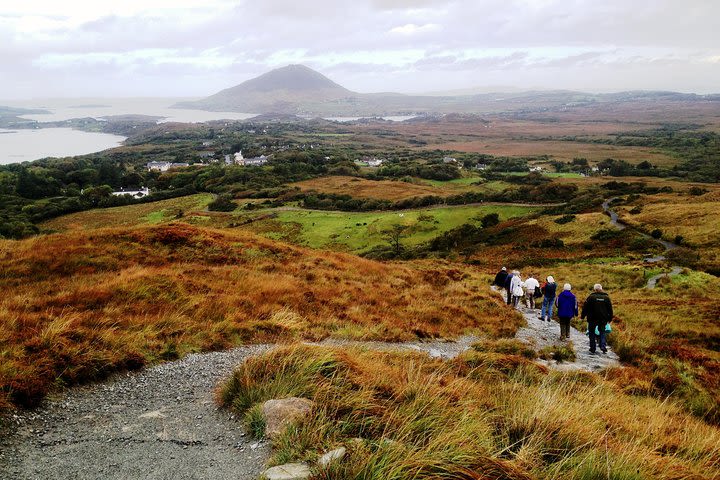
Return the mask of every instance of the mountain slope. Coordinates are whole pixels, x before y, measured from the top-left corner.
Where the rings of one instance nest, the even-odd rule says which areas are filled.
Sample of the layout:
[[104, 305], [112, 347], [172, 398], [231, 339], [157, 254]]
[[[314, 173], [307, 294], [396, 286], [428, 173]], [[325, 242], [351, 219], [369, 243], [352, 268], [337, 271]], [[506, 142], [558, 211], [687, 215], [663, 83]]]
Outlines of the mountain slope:
[[302, 104], [324, 103], [358, 95], [351, 91], [344, 88], [323, 75], [303, 65], [290, 65], [282, 68], [276, 69], [232, 87], [221, 91], [207, 98], [193, 102], [184, 102], [175, 106], [181, 107], [210, 110], [230, 110], [257, 113], [297, 113]]

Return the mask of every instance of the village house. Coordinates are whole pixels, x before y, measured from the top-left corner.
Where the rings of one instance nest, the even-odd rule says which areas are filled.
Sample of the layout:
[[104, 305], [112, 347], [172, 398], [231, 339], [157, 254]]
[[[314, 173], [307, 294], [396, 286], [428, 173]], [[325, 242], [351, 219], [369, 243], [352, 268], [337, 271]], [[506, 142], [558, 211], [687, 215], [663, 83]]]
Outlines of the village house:
[[148, 162], [146, 166], [148, 171], [157, 171], [164, 172], [172, 168], [188, 167], [190, 165], [187, 163], [161, 162]]
[[[263, 165], [268, 162], [269, 157], [262, 155], [259, 157], [248, 158], [244, 158], [241, 151], [234, 154], [233, 163], [237, 165], [246, 166], [259, 166]], [[227, 156], [226, 157], [226, 164], [227, 162]]]
[[142, 198], [150, 194], [150, 190], [146, 187], [139, 190], [126, 190], [128, 191], [123, 190], [110, 192], [114, 196], [120, 196], [129, 195], [135, 198]]

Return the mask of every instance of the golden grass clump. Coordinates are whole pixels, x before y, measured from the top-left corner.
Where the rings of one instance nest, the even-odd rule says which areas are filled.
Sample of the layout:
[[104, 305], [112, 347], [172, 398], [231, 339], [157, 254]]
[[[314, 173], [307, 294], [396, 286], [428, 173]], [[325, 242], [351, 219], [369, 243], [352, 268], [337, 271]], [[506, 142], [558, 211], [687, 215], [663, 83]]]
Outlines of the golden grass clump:
[[[279, 348], [244, 362], [218, 391], [218, 401], [224, 406], [245, 414], [256, 435], [263, 434], [256, 407], [267, 399], [300, 396], [315, 401], [310, 416], [289, 427], [274, 442], [273, 465], [293, 461], [312, 461], [328, 449], [346, 446], [349, 456], [326, 467], [317, 467], [313, 478], [418, 479], [531, 479], [535, 478], [576, 479], [692, 479], [717, 478], [720, 473], [720, 430], [688, 415], [673, 403], [622, 395], [612, 383], [588, 373], [548, 373], [523, 357], [510, 355], [502, 372], [496, 369], [502, 355], [471, 351], [451, 361], [435, 360], [416, 354], [292, 345]], [[494, 362], [488, 363], [487, 356], [497, 356]]]

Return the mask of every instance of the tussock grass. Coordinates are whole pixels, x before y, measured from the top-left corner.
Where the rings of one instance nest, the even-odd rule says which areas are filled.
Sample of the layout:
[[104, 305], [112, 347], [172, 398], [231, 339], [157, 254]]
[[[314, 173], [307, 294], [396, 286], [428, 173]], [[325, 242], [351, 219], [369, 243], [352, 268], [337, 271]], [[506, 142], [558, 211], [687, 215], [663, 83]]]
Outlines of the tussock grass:
[[487, 278], [472, 272], [460, 276], [452, 269], [437, 263], [384, 264], [338, 253], [320, 252], [283, 244], [241, 231], [223, 231], [173, 223], [164, 225], [76, 232], [19, 241], [0, 241], [0, 287], [4, 293], [0, 300], [0, 409], [14, 405], [33, 405], [50, 389], [103, 378], [115, 371], [140, 367], [148, 363], [176, 359], [190, 352], [223, 349], [242, 343], [296, 339], [319, 340], [329, 336], [391, 341], [454, 336], [471, 331], [492, 337], [512, 335], [522, 321], [485, 290], [476, 287]]
[[510, 355], [503, 373], [483, 360], [489, 355], [504, 356], [473, 351], [447, 363], [414, 354], [345, 350], [295, 345], [278, 348], [243, 363], [217, 392], [220, 403], [241, 413], [268, 399], [299, 395], [314, 400], [315, 405], [309, 417], [287, 428], [274, 442], [273, 464], [302, 460], [315, 460], [323, 451], [343, 445], [349, 449], [345, 460], [317, 470], [314, 478], [417, 479], [427, 478], [466, 479], [516, 479], [549, 478], [686, 479], [717, 478], [720, 473], [720, 430], [686, 414], [674, 403], [623, 395], [611, 383], [589, 373], [547, 373], [522, 357]]

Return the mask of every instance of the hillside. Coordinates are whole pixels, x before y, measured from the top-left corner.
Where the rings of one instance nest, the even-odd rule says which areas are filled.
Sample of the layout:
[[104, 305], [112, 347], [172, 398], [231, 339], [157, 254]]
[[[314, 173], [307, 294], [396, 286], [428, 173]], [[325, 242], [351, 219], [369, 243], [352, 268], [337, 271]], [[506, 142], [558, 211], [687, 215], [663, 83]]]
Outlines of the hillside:
[[511, 336], [522, 320], [477, 285], [487, 280], [437, 264], [383, 264], [344, 254], [309, 250], [258, 237], [248, 232], [214, 230], [176, 223], [159, 226], [105, 229], [54, 235], [20, 241], [0, 241], [0, 287], [5, 293], [0, 301], [0, 411], [14, 405], [33, 405], [53, 388], [100, 379], [116, 371], [135, 368], [158, 361], [174, 359], [189, 352], [224, 349], [234, 345], [296, 338], [318, 340], [326, 337], [391, 340], [454, 336], [470, 330], [492, 336]]

